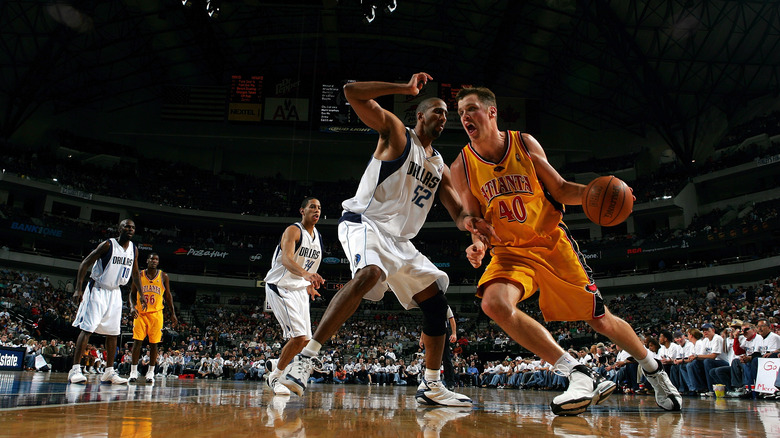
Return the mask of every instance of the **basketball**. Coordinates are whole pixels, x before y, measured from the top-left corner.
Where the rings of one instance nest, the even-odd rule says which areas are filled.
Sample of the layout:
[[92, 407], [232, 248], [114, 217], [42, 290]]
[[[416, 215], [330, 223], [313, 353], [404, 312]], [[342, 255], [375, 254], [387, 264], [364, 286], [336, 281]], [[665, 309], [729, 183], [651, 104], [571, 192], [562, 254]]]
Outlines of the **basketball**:
[[614, 176], [603, 176], [595, 179], [588, 184], [583, 194], [582, 206], [587, 217], [593, 222], [602, 226], [615, 226], [625, 221], [631, 213], [633, 208], [633, 195], [631, 190], [626, 183]]

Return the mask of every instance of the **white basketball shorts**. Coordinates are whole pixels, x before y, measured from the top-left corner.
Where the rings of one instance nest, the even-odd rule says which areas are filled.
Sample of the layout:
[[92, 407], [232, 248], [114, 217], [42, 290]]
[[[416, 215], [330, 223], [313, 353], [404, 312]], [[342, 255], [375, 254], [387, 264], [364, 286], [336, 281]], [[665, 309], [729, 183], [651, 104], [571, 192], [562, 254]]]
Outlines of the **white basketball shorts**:
[[118, 336], [120, 332], [122, 309], [122, 296], [120, 288], [112, 289], [107, 289], [101, 288], [89, 282], [86, 287], [74, 321], [72, 325], [86, 332], [112, 336]]
[[310, 297], [305, 289], [293, 290], [285, 289], [272, 284], [266, 283], [266, 300], [283, 330], [283, 338], [288, 339], [294, 337], [304, 336], [309, 340], [312, 336], [309, 305]]
[[358, 215], [350, 215], [350, 217], [360, 218], [358, 223], [347, 219], [340, 221], [338, 228], [339, 239], [350, 264], [353, 277], [358, 270], [369, 265], [374, 265], [380, 268], [384, 274], [383, 279], [363, 297], [375, 301], [380, 301], [389, 287], [406, 310], [419, 307], [412, 297], [435, 282], [441, 292], [446, 292], [449, 282], [447, 274], [436, 267], [430, 260], [417, 250], [409, 240], [399, 240], [382, 232], [369, 220]]

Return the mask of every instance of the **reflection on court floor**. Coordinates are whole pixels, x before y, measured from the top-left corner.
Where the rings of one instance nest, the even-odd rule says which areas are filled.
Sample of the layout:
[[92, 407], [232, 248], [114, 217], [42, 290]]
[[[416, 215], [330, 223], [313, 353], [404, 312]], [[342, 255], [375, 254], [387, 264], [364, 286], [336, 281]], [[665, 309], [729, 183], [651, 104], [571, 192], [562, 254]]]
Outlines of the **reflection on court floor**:
[[67, 373], [2, 372], [0, 376], [0, 436], [110, 436], [133, 437], [174, 435], [191, 437], [235, 435], [281, 437], [455, 437], [575, 436], [646, 437], [704, 437], [708, 436], [765, 437], [780, 436], [780, 401], [685, 398], [682, 413], [666, 413], [656, 406], [651, 396], [617, 395], [577, 417], [556, 417], [550, 412], [549, 403], [555, 393], [549, 392], [464, 388], [458, 389], [475, 400], [474, 408], [419, 407], [413, 397], [416, 387], [378, 387], [351, 385], [312, 384], [304, 396], [274, 396], [259, 382], [164, 379], [153, 384], [113, 386], [99, 383], [99, 376], [89, 376], [86, 385], [67, 384]]

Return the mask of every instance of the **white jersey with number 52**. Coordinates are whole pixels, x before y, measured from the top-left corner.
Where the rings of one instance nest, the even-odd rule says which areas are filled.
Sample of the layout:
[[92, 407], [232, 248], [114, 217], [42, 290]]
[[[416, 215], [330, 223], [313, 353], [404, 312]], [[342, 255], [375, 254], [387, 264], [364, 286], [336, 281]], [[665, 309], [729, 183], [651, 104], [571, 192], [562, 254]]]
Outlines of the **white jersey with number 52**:
[[426, 152], [414, 131], [407, 127], [407, 143], [402, 155], [394, 161], [382, 161], [372, 157], [362, 177], [355, 196], [341, 203], [344, 211], [359, 214], [371, 220], [376, 226], [389, 235], [408, 240], [414, 237], [423, 225], [434, 202], [435, 195], [442, 178], [444, 163], [442, 156], [435, 149], [432, 157], [426, 157]]

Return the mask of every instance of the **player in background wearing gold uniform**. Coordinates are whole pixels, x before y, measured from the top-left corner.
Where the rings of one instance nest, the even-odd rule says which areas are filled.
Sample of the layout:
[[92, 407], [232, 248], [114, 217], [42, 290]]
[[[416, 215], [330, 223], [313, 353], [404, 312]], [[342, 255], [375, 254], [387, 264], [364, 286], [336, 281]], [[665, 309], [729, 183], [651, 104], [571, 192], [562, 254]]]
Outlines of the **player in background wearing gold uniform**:
[[151, 253], [147, 260], [147, 269], [141, 272], [141, 289], [140, 294], [134, 282], [131, 290], [130, 299], [131, 307], [131, 315], [134, 319], [133, 336], [134, 341], [132, 353], [131, 371], [129, 381], [136, 382], [139, 376], [137, 368], [144, 339], [148, 336], [150, 348], [150, 359], [149, 368], [146, 373], [145, 380], [149, 383], [153, 383], [158, 352], [157, 344], [161, 341], [162, 335], [164, 302], [171, 313], [171, 321], [174, 326], [178, 324], [178, 320], [176, 316], [171, 294], [168, 274], [158, 269], [159, 257], [156, 253]]
[[466, 251], [472, 266], [479, 267], [486, 250], [485, 239], [490, 242], [492, 258], [478, 285], [478, 295], [482, 297], [482, 309], [514, 340], [546, 361], [555, 364], [555, 371], [569, 377], [569, 389], [553, 399], [551, 406], [554, 413], [560, 415], [575, 415], [581, 413], [592, 403], [600, 403], [614, 391], [616, 385], [593, 373], [560, 347], [544, 326], [517, 308], [517, 303], [530, 297], [539, 288], [539, 304], [546, 321], [584, 321], [627, 351], [638, 361], [655, 390], [657, 404], [665, 410], [680, 410], [681, 397], [658, 362], [650, 355], [629, 324], [607, 310], [584, 259], [562, 220], [563, 205], [581, 205], [585, 186], [567, 181], [551, 166], [540, 144], [530, 135], [512, 131], [501, 132], [498, 128], [495, 96], [488, 88], [465, 88], [456, 95], [460, 120], [470, 140], [451, 167], [452, 177], [467, 215], [484, 219], [493, 226], [477, 230], [468, 216], [465, 221], [475, 241]]

